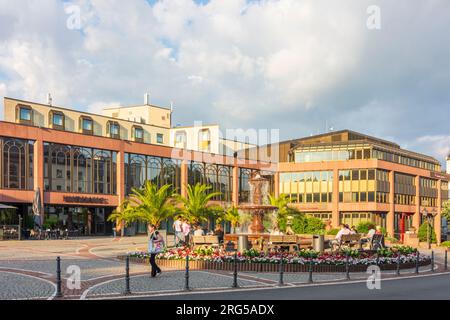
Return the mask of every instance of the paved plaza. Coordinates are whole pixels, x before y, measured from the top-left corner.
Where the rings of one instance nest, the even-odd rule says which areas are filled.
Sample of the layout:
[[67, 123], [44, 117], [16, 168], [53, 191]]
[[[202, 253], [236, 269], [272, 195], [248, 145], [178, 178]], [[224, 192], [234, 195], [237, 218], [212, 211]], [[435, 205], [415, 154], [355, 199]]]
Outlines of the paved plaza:
[[[100, 299], [123, 298], [125, 289], [125, 263], [115, 258], [130, 251], [144, 250], [146, 246], [146, 237], [130, 237], [120, 239], [104, 238], [84, 238], [69, 240], [18, 241], [0, 242], [0, 281], [2, 285], [0, 292], [0, 299], [56, 299], [56, 258], [61, 256], [62, 283], [63, 299]], [[151, 279], [149, 266], [141, 264], [130, 264], [130, 287], [133, 297], [169, 296], [183, 293], [185, 288], [185, 270], [164, 269], [161, 275]], [[189, 275], [190, 294], [204, 292], [218, 292], [231, 289], [233, 282], [233, 275], [230, 271], [191, 271]], [[272, 288], [279, 286], [280, 274], [274, 273], [240, 272], [238, 279], [238, 290], [256, 290]], [[309, 277], [308, 273], [284, 273], [283, 282], [286, 287], [302, 286], [308, 283]], [[315, 273], [312, 278], [315, 284], [346, 281], [346, 275], [342, 273]], [[80, 270], [80, 286], [71, 287], [75, 268]], [[364, 273], [351, 273], [351, 280], [357, 281], [367, 279], [368, 275]], [[396, 277], [395, 272], [387, 271], [382, 273], [384, 278]], [[404, 277], [413, 275], [414, 270], [401, 270]], [[430, 267], [422, 267], [420, 273], [425, 274], [430, 273]], [[442, 257], [437, 253], [437, 267]]]

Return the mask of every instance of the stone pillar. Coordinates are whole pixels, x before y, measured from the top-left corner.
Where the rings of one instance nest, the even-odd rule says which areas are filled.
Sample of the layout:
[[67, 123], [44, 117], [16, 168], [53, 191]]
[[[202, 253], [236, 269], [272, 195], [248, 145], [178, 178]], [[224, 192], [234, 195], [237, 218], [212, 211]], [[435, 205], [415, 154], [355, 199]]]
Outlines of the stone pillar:
[[413, 225], [416, 229], [416, 231], [417, 233], [420, 227], [421, 218], [420, 205], [420, 176], [416, 176], [415, 179], [415, 185], [416, 189], [415, 194], [416, 199], [415, 206], [415, 211], [413, 219]]
[[275, 197], [279, 197], [280, 195], [280, 173], [278, 172], [277, 171], [274, 175], [274, 195]]
[[334, 170], [333, 168], [333, 176], [332, 207], [332, 227], [334, 228], [338, 228], [340, 223], [340, 219], [339, 214], [340, 214], [339, 207], [339, 170], [335, 168]]
[[239, 202], [239, 167], [238, 167], [236, 159], [235, 159], [232, 176], [232, 182], [233, 186], [232, 195], [232, 202], [234, 206], [238, 206]]
[[[43, 139], [40, 133], [34, 144], [33, 150], [34, 154], [33, 165], [34, 191], [38, 188], [40, 189], [41, 203], [42, 204], [41, 209], [41, 224], [44, 223], [45, 216], [44, 209], [44, 150]], [[30, 202], [34, 201], [30, 198]]]
[[389, 196], [389, 211], [387, 215], [387, 232], [390, 237], [394, 237], [394, 232], [395, 206], [395, 188], [394, 171], [390, 171], [389, 174], [390, 191]]
[[437, 214], [434, 219], [434, 227], [436, 235], [437, 244], [440, 245], [441, 241], [442, 231], [441, 233], [442, 215], [442, 180], [439, 179], [437, 183], [438, 192], [437, 203]]
[[188, 164], [186, 160], [183, 160], [181, 164], [181, 173], [180, 171], [181, 177], [180, 176], [181, 186], [181, 192], [180, 192], [182, 197], [187, 197], [187, 193], [188, 177]]

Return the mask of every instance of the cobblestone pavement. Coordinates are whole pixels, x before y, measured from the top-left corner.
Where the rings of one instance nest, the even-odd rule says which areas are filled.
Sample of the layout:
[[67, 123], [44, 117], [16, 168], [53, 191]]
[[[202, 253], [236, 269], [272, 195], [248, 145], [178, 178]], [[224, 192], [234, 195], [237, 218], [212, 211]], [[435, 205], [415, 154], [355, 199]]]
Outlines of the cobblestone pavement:
[[[125, 289], [125, 263], [116, 259], [117, 255], [123, 254], [127, 252], [140, 250], [146, 246], [146, 237], [131, 237], [122, 239], [102, 238], [84, 238], [69, 240], [23, 241], [0, 242], [0, 299], [52, 299], [56, 291], [56, 257], [61, 257], [62, 285], [62, 292], [65, 299], [77, 299], [114, 298], [122, 296]], [[144, 295], [167, 294], [183, 291], [185, 286], [185, 272], [165, 269], [161, 275], [152, 279], [149, 274], [150, 269], [148, 265], [138, 264], [130, 264], [130, 271], [131, 277], [130, 284], [132, 293], [136, 295]], [[213, 291], [231, 287], [233, 283], [233, 273], [224, 271], [191, 271], [189, 281], [190, 288], [195, 291]], [[243, 272], [238, 275], [238, 284], [240, 288], [257, 288], [278, 286], [279, 273], [259, 273]], [[316, 283], [344, 281], [347, 276], [343, 273], [313, 273], [313, 281]], [[307, 283], [309, 277], [308, 273], [284, 273], [283, 280], [286, 285], [301, 285]], [[66, 273], [68, 267], [74, 265], [80, 267], [80, 287], [75, 289], [69, 289], [67, 285], [70, 274]], [[351, 273], [351, 280], [367, 279], [368, 275], [364, 273]], [[382, 277], [395, 277], [395, 271], [384, 271]], [[412, 275], [415, 270], [401, 270], [403, 276]], [[428, 266], [420, 269], [422, 274], [430, 271]], [[437, 263], [441, 263], [441, 255], [437, 255]]]

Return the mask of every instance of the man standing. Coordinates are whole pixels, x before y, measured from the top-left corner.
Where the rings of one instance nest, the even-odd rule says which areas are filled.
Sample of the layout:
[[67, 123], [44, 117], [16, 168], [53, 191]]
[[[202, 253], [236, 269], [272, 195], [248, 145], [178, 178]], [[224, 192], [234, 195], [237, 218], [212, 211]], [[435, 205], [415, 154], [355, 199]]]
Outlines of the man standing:
[[176, 220], [175, 220], [173, 224], [173, 228], [175, 233], [175, 246], [178, 247], [184, 240], [184, 236], [182, 226], [183, 223], [180, 216], [178, 216]]

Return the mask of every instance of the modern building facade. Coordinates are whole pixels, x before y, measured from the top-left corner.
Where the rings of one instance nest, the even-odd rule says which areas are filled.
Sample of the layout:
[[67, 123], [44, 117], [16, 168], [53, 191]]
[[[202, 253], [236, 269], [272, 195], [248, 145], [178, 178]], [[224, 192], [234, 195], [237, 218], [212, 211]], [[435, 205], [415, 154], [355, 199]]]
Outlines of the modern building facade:
[[[108, 215], [119, 206], [134, 187], [141, 187], [146, 180], [162, 185], [168, 183], [182, 195], [186, 195], [186, 185], [200, 182], [212, 185], [212, 191], [221, 191], [222, 195], [213, 200], [226, 204], [236, 204], [247, 201], [249, 191], [247, 182], [254, 171], [265, 171], [267, 175], [276, 170], [273, 164], [250, 161], [224, 155], [170, 147], [171, 110], [154, 106], [132, 107], [141, 111], [141, 117], [126, 119], [122, 108], [109, 109], [110, 115], [96, 115], [64, 108], [13, 99], [5, 98], [4, 103], [5, 121], [0, 122], [0, 202], [16, 206], [26, 225], [32, 225], [32, 204], [35, 193], [38, 189], [42, 200], [42, 220], [50, 219], [57, 220], [59, 225], [83, 230], [83, 234], [108, 234], [112, 232], [112, 226], [107, 220]], [[145, 231], [145, 226], [137, 226], [138, 231]]]
[[437, 237], [441, 239], [441, 204], [448, 199], [448, 183], [450, 175], [442, 172], [440, 162], [431, 157], [402, 149], [397, 144], [348, 130], [344, 130], [280, 143], [279, 148], [280, 152], [275, 187], [276, 193], [288, 195], [292, 205], [304, 212], [331, 222], [332, 226], [336, 228], [341, 224], [357, 225], [364, 221], [370, 221], [385, 228], [389, 235], [402, 239], [408, 228], [415, 227], [417, 231], [424, 218], [424, 213], [435, 215], [434, 222]]
[[[0, 202], [16, 206], [26, 223], [32, 223], [32, 204], [35, 193], [38, 189], [42, 200], [43, 219], [56, 219], [58, 223], [69, 228], [82, 229], [84, 234], [109, 234], [113, 229], [106, 219], [120, 204], [135, 187], [141, 187], [147, 179], [159, 185], [170, 183], [176, 192], [186, 195], [186, 186], [201, 182], [212, 186], [212, 191], [221, 191], [222, 195], [213, 200], [225, 205], [244, 203], [250, 198], [248, 180], [256, 170], [272, 180], [272, 191], [275, 195], [288, 194], [291, 204], [301, 211], [328, 221], [334, 229], [343, 223], [354, 225], [364, 221], [371, 221], [385, 228], [390, 235], [401, 239], [406, 231], [413, 226], [418, 229], [424, 218], [424, 212], [435, 215], [434, 222], [438, 238], [441, 238], [441, 206], [448, 198], [450, 175], [442, 172], [440, 162], [431, 157], [405, 150], [395, 143], [346, 130], [282, 142], [272, 145], [257, 147], [248, 144], [222, 139], [218, 133], [218, 126], [172, 127], [172, 109], [145, 104], [141, 106], [107, 108], [101, 116], [50, 105], [4, 98], [4, 121], [0, 121]], [[145, 232], [145, 226], [137, 225], [135, 232]], [[220, 142], [229, 144], [220, 151]]]

